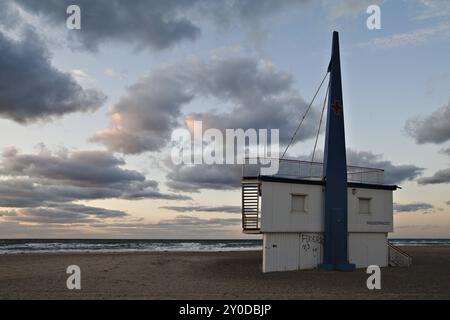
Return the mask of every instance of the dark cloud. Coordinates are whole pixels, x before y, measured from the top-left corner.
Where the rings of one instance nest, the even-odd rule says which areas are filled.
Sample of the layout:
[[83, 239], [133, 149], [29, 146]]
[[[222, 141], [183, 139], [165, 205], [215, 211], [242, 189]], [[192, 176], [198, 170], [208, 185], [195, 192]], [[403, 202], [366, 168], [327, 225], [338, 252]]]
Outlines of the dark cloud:
[[446, 201], [446, 203], [445, 201], [446, 205], [450, 206], [450, 201]]
[[52, 204], [51, 207], [22, 208], [1, 212], [3, 220], [28, 223], [49, 224], [63, 224], [86, 223], [94, 223], [110, 218], [122, 218], [127, 216], [127, 212], [119, 211], [74, 204]]
[[422, 174], [424, 169], [411, 164], [394, 164], [390, 161], [386, 160], [383, 160], [383, 155], [379, 154], [375, 154], [369, 151], [358, 151], [350, 149], [347, 149], [347, 163], [350, 165], [384, 169], [384, 184], [400, 184], [408, 181], [412, 181]]
[[[347, 165], [372, 168], [383, 169], [384, 171], [384, 184], [399, 184], [416, 179], [417, 177], [421, 175], [424, 169], [410, 164], [401, 164], [397, 165], [388, 160], [383, 160], [383, 155], [379, 154], [375, 154], [369, 151], [360, 151], [348, 148], [346, 153], [347, 157]], [[322, 161], [323, 157], [323, 151], [321, 150], [316, 153], [316, 161]], [[304, 159], [310, 160], [312, 156], [309, 156]]]
[[203, 164], [201, 165], [185, 166], [181, 165], [172, 167], [167, 175], [167, 180], [166, 185], [173, 190], [188, 192], [198, 192], [202, 189], [223, 190], [229, 190], [239, 188], [242, 170], [241, 165], [209, 165]]
[[[293, 132], [300, 120], [302, 112], [306, 109], [306, 103], [293, 87], [294, 81], [290, 74], [279, 70], [268, 61], [261, 61], [248, 57], [226, 57], [192, 65], [191, 71], [195, 86], [194, 91], [205, 97], [214, 97], [221, 102], [232, 103], [232, 109], [220, 112], [216, 110], [210, 112], [189, 114], [188, 118], [195, 120], [202, 120], [205, 128], [216, 128], [222, 130], [240, 128], [246, 130], [250, 128], [259, 129], [280, 129], [280, 143], [285, 143], [290, 139]], [[318, 110], [314, 107], [304, 123], [297, 140], [305, 140], [314, 136], [318, 123]]]
[[[74, 3], [80, 6], [82, 15], [82, 31], [69, 32], [70, 39], [76, 39], [82, 48], [95, 51], [101, 43], [112, 41], [129, 43], [138, 49], [145, 48], [156, 50], [166, 49], [184, 41], [194, 41], [200, 36], [205, 20], [223, 26], [230, 26], [239, 23], [246, 24], [251, 23], [252, 28], [257, 28], [259, 24], [282, 10], [290, 9], [300, 6], [304, 1], [294, 0], [277, 1], [269, 0], [242, 0], [220, 1], [198, 0], [135, 0], [131, 1], [113, 0], [79, 0]], [[66, 8], [75, 2], [69, 0], [51, 1], [14, 0], [32, 14], [37, 14], [43, 17], [47, 23], [51, 23], [57, 26], [65, 26]]]
[[164, 206], [159, 208], [161, 208], [178, 212], [207, 212], [228, 213], [241, 213], [241, 207], [237, 206], [233, 206], [227, 205], [229, 206]]
[[430, 212], [430, 210], [434, 209], [434, 206], [428, 203], [420, 203], [402, 204], [394, 203], [394, 209], [397, 213], [404, 212], [415, 212], [420, 211], [426, 213]]
[[[172, 189], [187, 192], [197, 192], [202, 189], [225, 190], [239, 189], [242, 172], [242, 165], [208, 165], [204, 164], [198, 165], [186, 165], [174, 166], [167, 162], [169, 170], [166, 184]], [[383, 156], [379, 154], [375, 154], [369, 151], [360, 151], [347, 149], [347, 161], [348, 165], [382, 169], [384, 170], [384, 184], [400, 184], [405, 182], [414, 180], [423, 173], [423, 169], [414, 165], [404, 164], [397, 165], [387, 160], [383, 160]], [[320, 150], [316, 152], [315, 161], [321, 162], [323, 158], [323, 151]], [[300, 160], [310, 161], [311, 155], [297, 157]]]
[[183, 11], [189, 8], [196, 0], [135, 0], [131, 1], [111, 0], [79, 0], [75, 2], [68, 0], [51, 1], [14, 0], [29, 12], [43, 16], [46, 22], [62, 27], [66, 24], [66, 10], [69, 5], [76, 4], [81, 7], [81, 30], [68, 33], [72, 40], [77, 39], [82, 47], [95, 52], [99, 45], [108, 41], [119, 41], [132, 44], [137, 47], [147, 47], [158, 50], [170, 47], [183, 40], [195, 40], [200, 34], [200, 29], [183, 15]]
[[417, 180], [419, 184], [423, 185], [434, 184], [441, 184], [450, 183], [450, 168], [446, 168], [448, 169], [443, 169], [436, 172], [433, 176], [429, 177], [424, 177]]
[[114, 106], [111, 117], [114, 127], [97, 133], [92, 140], [103, 143], [111, 150], [127, 154], [134, 154], [146, 151], [155, 151], [163, 147], [170, 139], [173, 129], [179, 125], [179, 120], [182, 105], [190, 102], [193, 97], [187, 90], [188, 85], [178, 78], [173, 68], [162, 68], [155, 71], [150, 75], [141, 79], [135, 84], [129, 88], [127, 96], [123, 98]]
[[12, 147], [4, 151], [0, 166], [0, 174], [7, 179], [0, 180], [0, 207], [44, 207], [51, 203], [61, 203], [79, 200], [86, 200], [116, 198], [133, 200], [138, 199], [150, 199], [183, 200], [191, 198], [176, 194], [162, 193], [158, 190], [158, 182], [151, 180], [147, 180], [144, 175], [136, 171], [120, 168], [126, 163], [122, 160], [107, 152], [101, 151], [71, 151], [63, 150], [56, 154], [52, 153], [43, 146], [37, 154], [22, 154]]
[[11, 3], [6, 1], [1, 1], [0, 4], [0, 26], [4, 26], [7, 29], [12, 29], [16, 28], [19, 22], [19, 14], [17, 8], [11, 5]]
[[431, 143], [439, 144], [450, 140], [450, 101], [449, 104], [445, 105], [431, 113], [429, 116], [421, 116], [409, 119], [405, 125], [405, 129], [408, 134], [415, 139], [418, 144]]
[[[76, 151], [70, 152], [63, 150], [57, 154], [53, 154], [43, 146], [37, 154], [20, 154], [17, 149], [9, 148], [4, 152], [0, 168], [0, 173], [11, 176], [25, 176], [37, 178], [42, 178], [60, 181], [71, 185], [82, 186], [100, 186], [111, 185], [134, 182], [144, 182], [145, 176], [136, 171], [123, 169], [119, 166], [125, 165], [125, 161], [112, 155], [111, 153], [104, 151]], [[156, 186], [157, 182], [152, 182], [153, 186]]]
[[74, 80], [70, 74], [61, 72], [51, 65], [49, 53], [36, 35], [30, 31], [26, 31], [22, 40], [13, 40], [0, 31], [0, 87], [0, 116], [21, 123], [27, 123], [39, 120], [47, 120], [55, 117], [59, 117], [69, 113], [93, 111], [99, 108], [105, 100], [105, 95], [95, 90], [85, 90]]
[[[287, 142], [299, 121], [301, 113], [305, 110], [306, 104], [293, 87], [293, 79], [289, 74], [278, 70], [267, 61], [259, 61], [253, 58], [223, 54], [224, 56], [204, 60], [190, 59], [168, 67], [156, 69], [148, 76], [141, 79], [129, 89], [127, 96], [115, 105], [111, 114], [112, 128], [97, 133], [92, 140], [105, 144], [110, 150], [130, 154], [159, 150], [168, 143], [174, 129], [183, 125], [182, 116], [182, 107], [193, 102], [194, 97], [202, 99], [215, 106], [215, 111], [187, 114], [185, 120], [202, 120], [204, 130], [208, 128], [227, 129], [280, 129], [281, 142]], [[311, 138], [315, 133], [318, 120], [318, 110], [313, 109], [305, 122], [297, 141]], [[218, 108], [226, 106], [226, 111], [218, 111]]]

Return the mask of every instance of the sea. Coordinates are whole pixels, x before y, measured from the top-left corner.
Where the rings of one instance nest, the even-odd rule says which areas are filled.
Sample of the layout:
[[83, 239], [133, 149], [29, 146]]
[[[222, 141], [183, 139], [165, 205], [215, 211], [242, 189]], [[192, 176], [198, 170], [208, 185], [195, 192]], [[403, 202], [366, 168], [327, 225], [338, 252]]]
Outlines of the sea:
[[[243, 240], [143, 240], [121, 239], [120, 240], [104, 239], [18, 239], [0, 240], [0, 255], [11, 254], [44, 253], [99, 252], [175, 252], [209, 252], [232, 251], [247, 251], [262, 250], [262, 240], [247, 239]], [[399, 246], [450, 246], [450, 239], [389, 239], [390, 243]]]

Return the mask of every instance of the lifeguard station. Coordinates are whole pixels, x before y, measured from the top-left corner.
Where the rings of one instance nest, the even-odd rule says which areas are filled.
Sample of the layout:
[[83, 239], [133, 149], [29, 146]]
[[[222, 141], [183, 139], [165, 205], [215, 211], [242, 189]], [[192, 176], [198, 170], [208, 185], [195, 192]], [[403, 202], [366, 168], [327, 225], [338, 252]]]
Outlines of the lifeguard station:
[[[279, 172], [274, 175], [261, 175], [261, 166], [251, 159], [247, 159], [243, 167], [242, 188], [242, 225], [244, 233], [263, 235], [263, 272], [309, 269], [318, 268], [328, 270], [350, 271], [372, 265], [383, 267], [390, 265], [402, 266], [411, 264], [411, 257], [388, 243], [388, 233], [393, 231], [393, 192], [398, 186], [384, 184], [384, 173], [382, 169], [347, 166], [346, 159], [345, 136], [338, 33], [334, 31], [331, 60], [327, 72], [313, 99], [279, 162]], [[299, 161], [284, 158], [287, 150], [294, 139], [328, 74], [329, 82], [322, 112], [327, 106], [326, 132], [323, 164], [314, 161], [315, 146], [312, 161]]]

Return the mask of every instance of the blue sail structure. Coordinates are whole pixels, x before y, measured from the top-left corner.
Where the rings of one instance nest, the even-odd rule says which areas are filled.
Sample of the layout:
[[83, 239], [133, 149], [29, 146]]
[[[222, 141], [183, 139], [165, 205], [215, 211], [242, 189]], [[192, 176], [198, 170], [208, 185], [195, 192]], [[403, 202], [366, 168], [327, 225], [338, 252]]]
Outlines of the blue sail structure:
[[324, 160], [325, 200], [325, 222], [323, 254], [323, 263], [318, 267], [327, 270], [351, 271], [355, 269], [355, 265], [348, 262], [347, 192], [347, 172], [343, 101], [341, 77], [339, 42], [339, 32], [333, 31], [332, 54], [329, 66], [330, 77], [326, 129]]

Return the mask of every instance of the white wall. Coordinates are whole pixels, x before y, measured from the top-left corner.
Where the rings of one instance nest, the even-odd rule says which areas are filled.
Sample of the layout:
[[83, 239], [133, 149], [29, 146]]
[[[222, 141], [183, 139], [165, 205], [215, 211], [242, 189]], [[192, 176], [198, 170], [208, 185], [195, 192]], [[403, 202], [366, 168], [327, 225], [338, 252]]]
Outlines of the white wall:
[[[348, 188], [348, 232], [393, 232], [393, 191], [391, 190], [368, 189], [360, 188]], [[359, 198], [371, 198], [371, 214], [363, 214], [359, 213]]]
[[299, 258], [299, 252], [298, 234], [294, 233], [272, 233], [263, 235], [263, 272], [281, 271], [298, 270]]
[[317, 265], [321, 263], [323, 254], [322, 251], [322, 243], [323, 236], [319, 233], [265, 233], [263, 239], [263, 272], [284, 271], [304, 269], [312, 269], [317, 267]]
[[[261, 232], [324, 232], [324, 186], [314, 185], [272, 182], [263, 181], [261, 187], [262, 196], [261, 203]], [[348, 188], [348, 232], [380, 232], [384, 233], [393, 231], [393, 217], [392, 190], [385, 190], [358, 188]], [[291, 194], [307, 194], [307, 212], [303, 213], [291, 211]], [[359, 213], [359, 198], [371, 198], [371, 211], [368, 215]]]
[[[303, 231], [310, 232], [322, 232], [324, 223], [323, 206], [323, 186], [298, 184], [282, 183], [267, 182], [263, 181], [261, 186], [262, 190], [261, 205], [261, 232], [299, 232]], [[307, 213], [291, 213], [291, 193], [298, 194], [307, 194]]]
[[388, 252], [387, 233], [349, 233], [348, 250], [349, 248], [349, 262], [355, 264], [357, 268], [364, 268], [370, 265], [377, 265], [380, 267], [384, 267], [388, 265]]
[[[322, 233], [264, 233], [263, 238], [263, 272], [285, 271], [294, 270], [312, 269], [317, 268], [322, 261], [323, 253], [323, 237]], [[350, 233], [348, 238], [349, 244], [349, 262], [355, 264], [357, 268], [365, 268], [370, 265], [377, 265], [381, 267], [387, 266], [388, 262], [387, 233]]]

